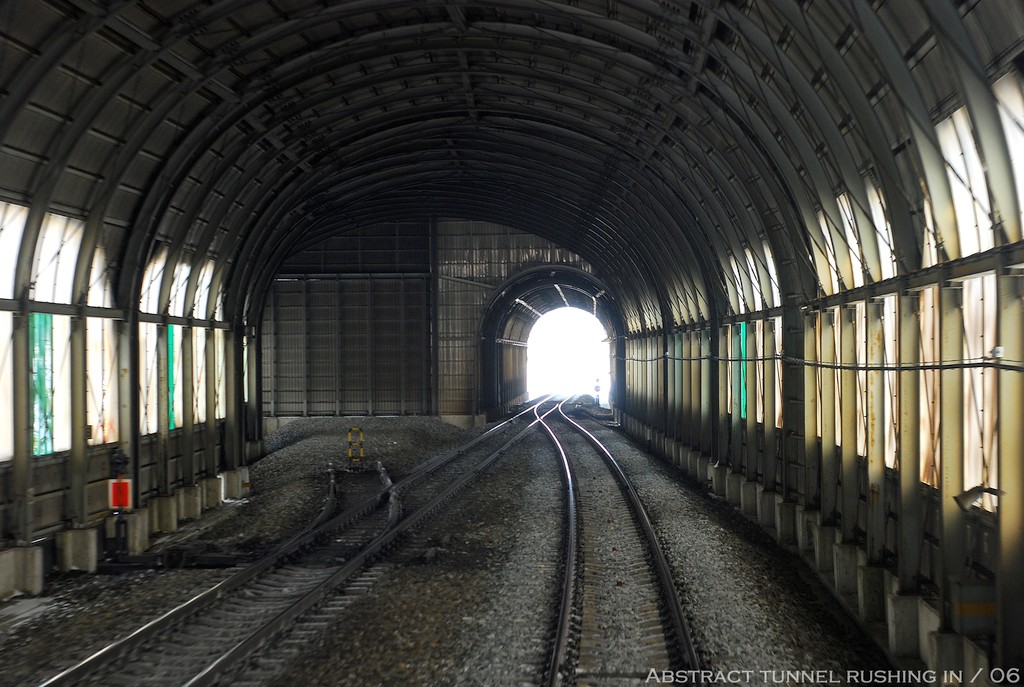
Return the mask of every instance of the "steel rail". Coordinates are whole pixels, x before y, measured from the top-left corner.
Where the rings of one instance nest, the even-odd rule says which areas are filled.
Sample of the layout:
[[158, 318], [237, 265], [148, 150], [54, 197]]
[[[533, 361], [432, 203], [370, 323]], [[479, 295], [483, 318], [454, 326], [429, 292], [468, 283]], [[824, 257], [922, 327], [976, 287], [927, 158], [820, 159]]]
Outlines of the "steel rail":
[[477, 445], [512, 426], [514, 422], [551, 397], [545, 396], [513, 416], [482, 433], [468, 442], [423, 464], [397, 483], [393, 483], [382, 469], [381, 478], [384, 485], [378, 492], [335, 517], [329, 517], [337, 505], [334, 472], [329, 477], [328, 495], [318, 516], [310, 526], [275, 549], [271, 553], [217, 584], [108, 645], [41, 683], [38, 687], [60, 687], [77, 684], [84, 678], [106, 664], [118, 659], [133, 648], [200, 611], [213, 602], [223, 599], [248, 582], [270, 570], [281, 565], [298, 552], [311, 545], [326, 533], [344, 527], [376, 509], [387, 500], [390, 505], [389, 529], [395, 529], [397, 519], [395, 507], [398, 493], [451, 460], [461, 456]]
[[[545, 684], [551, 687], [556, 687], [564, 682], [561, 667], [567, 663], [571, 633], [572, 610], [575, 606], [578, 590], [576, 572], [578, 548], [577, 485], [565, 451], [551, 427], [545, 423], [541, 423], [559, 453], [562, 470], [560, 472], [566, 495], [565, 516], [565, 553], [562, 580], [562, 594], [560, 602], [560, 610], [555, 635], [554, 646], [545, 677]], [[566, 401], [562, 401], [558, 406], [559, 411]]]
[[[675, 649], [676, 670], [700, 671], [700, 664], [689, 630], [687, 621], [673, 580], [671, 568], [641, 499], [622, 468], [599, 439], [564, 412], [564, 401], [556, 407], [563, 420], [586, 438], [603, 459], [619, 487], [641, 531], [651, 558], [676, 644]], [[563, 572], [563, 589], [554, 646], [544, 684], [553, 687], [564, 684], [570, 643], [570, 629], [573, 618], [577, 588], [575, 556], [578, 544], [575, 535], [571, 538], [567, 535], [565, 550], [566, 563]], [[572, 505], [571, 514], [567, 512], [567, 520], [574, 529], [578, 526], [575, 511], [578, 501], [574, 492], [576, 485], [565, 452], [554, 431], [546, 423], [542, 423], [561, 456], [563, 482], [567, 484], [567, 502]]]
[[[554, 412], [557, 406], [541, 416], [537, 413], [537, 418], [473, 468], [399, 523], [377, 537], [362, 550], [328, 578], [226, 652], [211, 662], [206, 669], [184, 684], [184, 687], [207, 687], [216, 683], [217, 679], [231, 667], [245, 658], [255, 649], [318, 604], [338, 587], [361, 570], [376, 556], [395, 542], [400, 535], [417, 526], [453, 495], [464, 488], [498, 460], [506, 450], [531, 431], [534, 425], [543, 422], [543, 417]], [[536, 411], [547, 399], [539, 402], [524, 412]]]

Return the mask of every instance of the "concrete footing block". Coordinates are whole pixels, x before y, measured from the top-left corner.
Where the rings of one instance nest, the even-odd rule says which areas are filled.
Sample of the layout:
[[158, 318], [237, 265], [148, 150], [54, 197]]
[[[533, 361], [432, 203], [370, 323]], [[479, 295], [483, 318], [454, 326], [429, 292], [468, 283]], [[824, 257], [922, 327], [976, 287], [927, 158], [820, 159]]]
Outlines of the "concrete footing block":
[[883, 584], [889, 590], [886, 594], [886, 614], [888, 649], [891, 655], [897, 658], [917, 658], [919, 654], [918, 611], [919, 595], [904, 595], [899, 593], [892, 584], [893, 576], [887, 572], [883, 574], [888, 583]]
[[[836, 527], [821, 525], [816, 525], [813, 530], [815, 569], [825, 574], [836, 569], [836, 563], [834, 552], [836, 532]], [[852, 587], [851, 592], [856, 593], [856, 558], [855, 551], [851, 570]]]
[[938, 610], [927, 603], [924, 598], [919, 598], [917, 607], [918, 619], [918, 652], [921, 659], [930, 669], [936, 669], [935, 645], [932, 641], [932, 636], [938, 634], [938, 630], [941, 624], [941, 617]]
[[5, 549], [0, 551], [0, 600], [6, 599], [17, 591], [16, 578], [16, 573], [17, 563], [16, 554], [14, 549]]
[[962, 671], [964, 666], [963, 636], [953, 632], [930, 632], [929, 637], [929, 646], [933, 663], [928, 664], [930, 668], [940, 674], [946, 671]]
[[728, 472], [726, 478], [726, 501], [732, 505], [737, 506], [741, 505], [741, 491], [744, 480], [744, 476], [739, 473]]
[[756, 515], [758, 523], [764, 528], [775, 528], [775, 492], [766, 490], [763, 484], [756, 484], [755, 496], [756, 500]]
[[202, 513], [202, 489], [198, 486], [192, 486], [179, 489], [177, 493], [178, 499], [178, 514], [181, 519], [190, 520], [198, 519]]
[[728, 468], [724, 465], [709, 464], [708, 469], [708, 475], [711, 482], [712, 491], [717, 495], [724, 498], [727, 494], [727, 486]]
[[671, 460], [672, 464], [678, 467], [682, 467], [684, 464], [685, 450], [681, 442], [676, 438], [672, 443], [672, 453]]
[[[858, 550], [856, 544], [833, 543], [833, 576], [836, 593], [840, 595], [856, 595], [858, 591]], [[830, 528], [833, 532], [832, 537], [834, 542], [835, 534], [835, 528]]]
[[743, 514], [749, 516], [756, 517], [758, 513], [758, 483], [744, 480], [740, 486], [740, 509]]
[[993, 687], [990, 678], [990, 667], [987, 648], [964, 636], [963, 641], [963, 671], [964, 677], [961, 683], [965, 683], [974, 678], [971, 687]]
[[41, 546], [19, 546], [0, 551], [0, 599], [4, 599], [18, 593], [33, 595], [40, 595], [44, 590], [43, 550]]
[[168, 534], [176, 532], [178, 528], [178, 499], [176, 495], [152, 498], [148, 503], [148, 508], [150, 512], [149, 524], [151, 533], [160, 532]]
[[883, 568], [872, 564], [868, 561], [867, 552], [858, 549], [857, 586], [859, 616], [863, 622], [874, 622], [883, 620], [886, 613]]
[[776, 533], [776, 539], [780, 545], [792, 545], [797, 543], [796, 510], [796, 504], [785, 500], [783, 495], [779, 494], [775, 494], [774, 511], [775, 509], [774, 517]]
[[707, 471], [699, 453], [692, 450], [688, 452], [686, 459], [686, 467], [688, 475], [702, 483], [706, 483], [707, 477]]
[[815, 539], [814, 534], [818, 524], [819, 515], [818, 511], [806, 509], [804, 506], [797, 506], [796, 511], [796, 539], [799, 550], [803, 552], [813, 552], [815, 545]]
[[249, 478], [249, 471], [247, 466], [243, 466], [233, 470], [227, 471], [221, 474], [224, 482], [224, 496], [228, 499], [241, 499], [248, 496], [250, 487]]
[[222, 496], [223, 484], [220, 476], [210, 478], [206, 478], [200, 481], [200, 485], [203, 497], [202, 496], [203, 509], [206, 510], [219, 506], [222, 502]]
[[91, 573], [96, 571], [100, 552], [99, 533], [96, 527], [65, 530], [58, 533], [57, 539], [58, 555], [58, 563], [60, 570], [67, 572], [77, 570]]

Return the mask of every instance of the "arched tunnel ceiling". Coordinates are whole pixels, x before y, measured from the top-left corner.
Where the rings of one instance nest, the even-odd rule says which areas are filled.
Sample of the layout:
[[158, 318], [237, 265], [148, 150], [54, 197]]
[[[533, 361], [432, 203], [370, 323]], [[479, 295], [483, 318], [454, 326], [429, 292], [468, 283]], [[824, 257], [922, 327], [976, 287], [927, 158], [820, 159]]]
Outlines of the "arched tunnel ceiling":
[[[835, 194], [846, 191], [863, 214], [865, 177], [877, 185], [890, 218], [895, 265], [899, 274], [921, 268], [923, 222], [916, 211], [925, 195], [940, 213], [948, 194], [931, 124], [961, 104], [976, 82], [987, 82], [1021, 58], [1024, 10], [1017, 2], [818, 0], [570, 0], [454, 1], [166, 0], [9, 0], [0, 8], [2, 97], [0, 101], [0, 188], [9, 201], [30, 205], [28, 237], [47, 211], [87, 218], [88, 246], [100, 244], [120, 268], [120, 304], [136, 302], [142, 270], [158, 242], [169, 245], [172, 262], [217, 258], [231, 316], [244, 319], [248, 294], [266, 282], [289, 252], [355, 226], [428, 217], [456, 217], [501, 222], [555, 241], [585, 258], [618, 298], [629, 330], [655, 328], [729, 313], [760, 288], [769, 308], [768, 280], [799, 301], [821, 296], [824, 248], [816, 212], [840, 226]], [[840, 287], [852, 287], [860, 264], [866, 283], [884, 278], [873, 237], [867, 237], [858, 260], [839, 260]], [[746, 256], [762, 283], [737, 294], [727, 265]], [[992, 199], [1004, 212], [1007, 240], [1020, 240], [1019, 209], [996, 187]], [[1006, 165], [1006, 143], [986, 149], [989, 166]], [[782, 279], [769, 274], [770, 252], [785, 269]]]

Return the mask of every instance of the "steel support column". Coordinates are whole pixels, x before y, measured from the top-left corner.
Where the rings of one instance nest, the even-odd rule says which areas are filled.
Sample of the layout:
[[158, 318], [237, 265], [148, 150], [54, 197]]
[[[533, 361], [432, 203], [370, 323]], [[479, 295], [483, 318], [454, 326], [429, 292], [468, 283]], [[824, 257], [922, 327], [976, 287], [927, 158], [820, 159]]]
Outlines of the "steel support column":
[[919, 294], [899, 296], [899, 309], [898, 360], [905, 369], [899, 373], [899, 423], [898, 446], [900, 501], [898, 543], [898, 562], [899, 592], [914, 593], [918, 591], [921, 540], [923, 536], [923, 499], [921, 489], [920, 425], [921, 421], [920, 397], [921, 373], [913, 367], [921, 362], [920, 324], [918, 317]]
[[217, 338], [215, 329], [211, 327], [205, 330], [206, 342], [205, 350], [206, 366], [205, 378], [206, 408], [206, 417], [204, 437], [204, 461], [207, 477], [215, 477], [222, 471], [217, 448], [218, 438], [217, 397]]
[[12, 334], [14, 449], [14, 453], [11, 463], [11, 482], [14, 511], [12, 520], [14, 534], [18, 544], [27, 545], [32, 541], [33, 535], [32, 442], [33, 433], [31, 412], [30, 375], [31, 365], [29, 315], [23, 312], [13, 314]]
[[169, 446], [169, 371], [168, 348], [168, 324], [158, 324], [157, 329], [157, 366], [158, 370], [157, 391], [157, 440], [154, 453], [157, 492], [159, 496], [170, 496], [174, 478], [170, 475]]
[[[965, 515], [953, 499], [964, 491], [964, 369], [954, 366], [941, 372], [940, 394], [941, 420], [940, 433], [942, 452], [940, 490], [941, 542], [939, 587], [943, 631], [952, 628], [951, 605], [952, 584], [962, 575], [965, 557]], [[958, 283], [941, 287], [939, 296], [940, 324], [940, 359], [945, 362], [962, 360], [964, 352], [964, 327], [962, 307], [962, 288]]]
[[180, 461], [180, 470], [184, 486], [195, 486], [197, 479], [197, 469], [195, 457], [194, 435], [195, 415], [194, 365], [193, 330], [191, 326], [181, 327], [182, 373], [178, 381], [182, 389], [182, 416], [181, 420], [182, 434], [180, 445], [181, 454]]
[[763, 364], [764, 398], [763, 402], [764, 414], [764, 436], [762, 481], [766, 490], [776, 491], [780, 471], [778, 462], [781, 457], [777, 450], [777, 435], [776, 418], [777, 412], [775, 391], [777, 382], [776, 375], [776, 331], [777, 322], [775, 318], [766, 318], [764, 329]]
[[731, 387], [732, 397], [729, 412], [729, 428], [730, 440], [728, 454], [728, 462], [731, 472], [738, 472], [742, 471], [744, 460], [742, 449], [743, 424], [742, 415], [744, 411], [743, 400], [744, 387], [741, 372], [743, 364], [742, 359], [742, 348], [744, 344], [744, 338], [741, 334], [741, 329], [738, 323], [734, 323], [729, 328], [729, 350], [727, 363], [731, 371]]
[[718, 433], [719, 421], [722, 411], [719, 398], [723, 396], [718, 390], [719, 366], [719, 338], [716, 326], [712, 324], [700, 333], [700, 342], [702, 362], [701, 369], [701, 452], [714, 460], [719, 459]]
[[856, 367], [867, 362], [858, 360], [857, 352], [860, 333], [859, 329], [864, 326], [864, 322], [857, 322], [857, 310], [851, 304], [838, 309], [841, 326], [841, 349], [840, 362], [848, 366], [840, 371], [840, 401], [839, 412], [842, 425], [841, 436], [842, 486], [841, 521], [842, 539], [844, 543], [855, 543], [858, 520], [859, 495], [858, 421], [863, 409], [859, 407], [858, 374]]
[[88, 443], [87, 430], [88, 424], [87, 401], [87, 319], [83, 314], [71, 317], [70, 349], [71, 361], [71, 450], [68, 468], [69, 478], [69, 491], [67, 495], [66, 516], [74, 528], [85, 525], [88, 519], [87, 487], [88, 483]]
[[242, 332], [240, 326], [234, 326], [227, 332], [224, 352], [225, 358], [224, 371], [225, 377], [225, 431], [224, 435], [225, 447], [225, 462], [228, 470], [235, 470], [246, 463], [240, 420], [244, 412], [243, 403], [241, 367], [244, 357], [242, 353]]
[[798, 476], [802, 476], [802, 484], [798, 485], [802, 498], [801, 504], [806, 508], [815, 508], [820, 505], [821, 495], [821, 444], [817, 429], [817, 418], [819, 407], [819, 394], [817, 386], [818, 338], [822, 335], [818, 324], [828, 316], [824, 313], [810, 312], [803, 319], [803, 358], [806, 362], [803, 372], [803, 390], [804, 402], [803, 406], [804, 442], [803, 469], [798, 468]]
[[885, 419], [886, 390], [885, 385], [885, 373], [881, 368], [885, 362], [884, 315], [883, 302], [869, 301], [866, 306], [867, 348], [867, 362], [870, 367], [867, 373], [867, 479], [866, 539], [868, 559], [871, 564], [882, 564], [885, 544], [886, 509], [885, 486], [885, 445], [887, 430]]
[[[823, 524], [835, 526], [839, 509], [837, 498], [837, 485], [839, 478], [840, 465], [837, 458], [838, 430], [836, 419], [838, 413], [843, 411], [836, 406], [836, 380], [839, 375], [834, 368], [839, 354], [836, 345], [836, 329], [840, 330], [844, 344], [846, 332], [842, 327], [849, 317], [843, 308], [827, 310], [821, 313], [820, 323], [821, 348], [820, 389], [821, 439], [821, 486], [820, 507]], [[842, 397], [844, 403], [847, 397]]]
[[747, 481], [756, 481], [758, 476], [758, 460], [759, 456], [758, 441], [759, 428], [757, 421], [757, 398], [759, 394], [757, 383], [757, 337], [757, 327], [755, 322], [748, 322], [746, 329], [746, 362], [742, 363], [746, 369], [746, 415], [745, 430], [747, 446], [745, 462], [746, 469], [745, 473]]
[[[998, 425], [999, 487], [1002, 491], [998, 503], [998, 532], [999, 550], [996, 586], [998, 665], [1004, 669], [1024, 667], [1024, 452], [1024, 425], [1020, 418], [1020, 411], [1024, 406], [1024, 373], [1018, 370], [999, 370], [999, 407], [1002, 411]], [[999, 300], [999, 343], [1003, 348], [1003, 360], [1024, 361], [1024, 276], [1019, 273], [1001, 274], [998, 278]]]

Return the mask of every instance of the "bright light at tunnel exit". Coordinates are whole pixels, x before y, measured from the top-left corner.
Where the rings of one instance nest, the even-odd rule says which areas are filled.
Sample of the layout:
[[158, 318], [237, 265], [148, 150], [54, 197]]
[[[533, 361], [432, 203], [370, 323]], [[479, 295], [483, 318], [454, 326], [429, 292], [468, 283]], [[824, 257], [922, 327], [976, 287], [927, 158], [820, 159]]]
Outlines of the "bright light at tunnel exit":
[[610, 387], [609, 370], [610, 366], [608, 334], [596, 317], [584, 310], [566, 307], [549, 312], [540, 318], [533, 327], [528, 338], [527, 369], [527, 387], [531, 398], [550, 393], [562, 395], [588, 394], [597, 395], [602, 406], [608, 407], [608, 395]]

